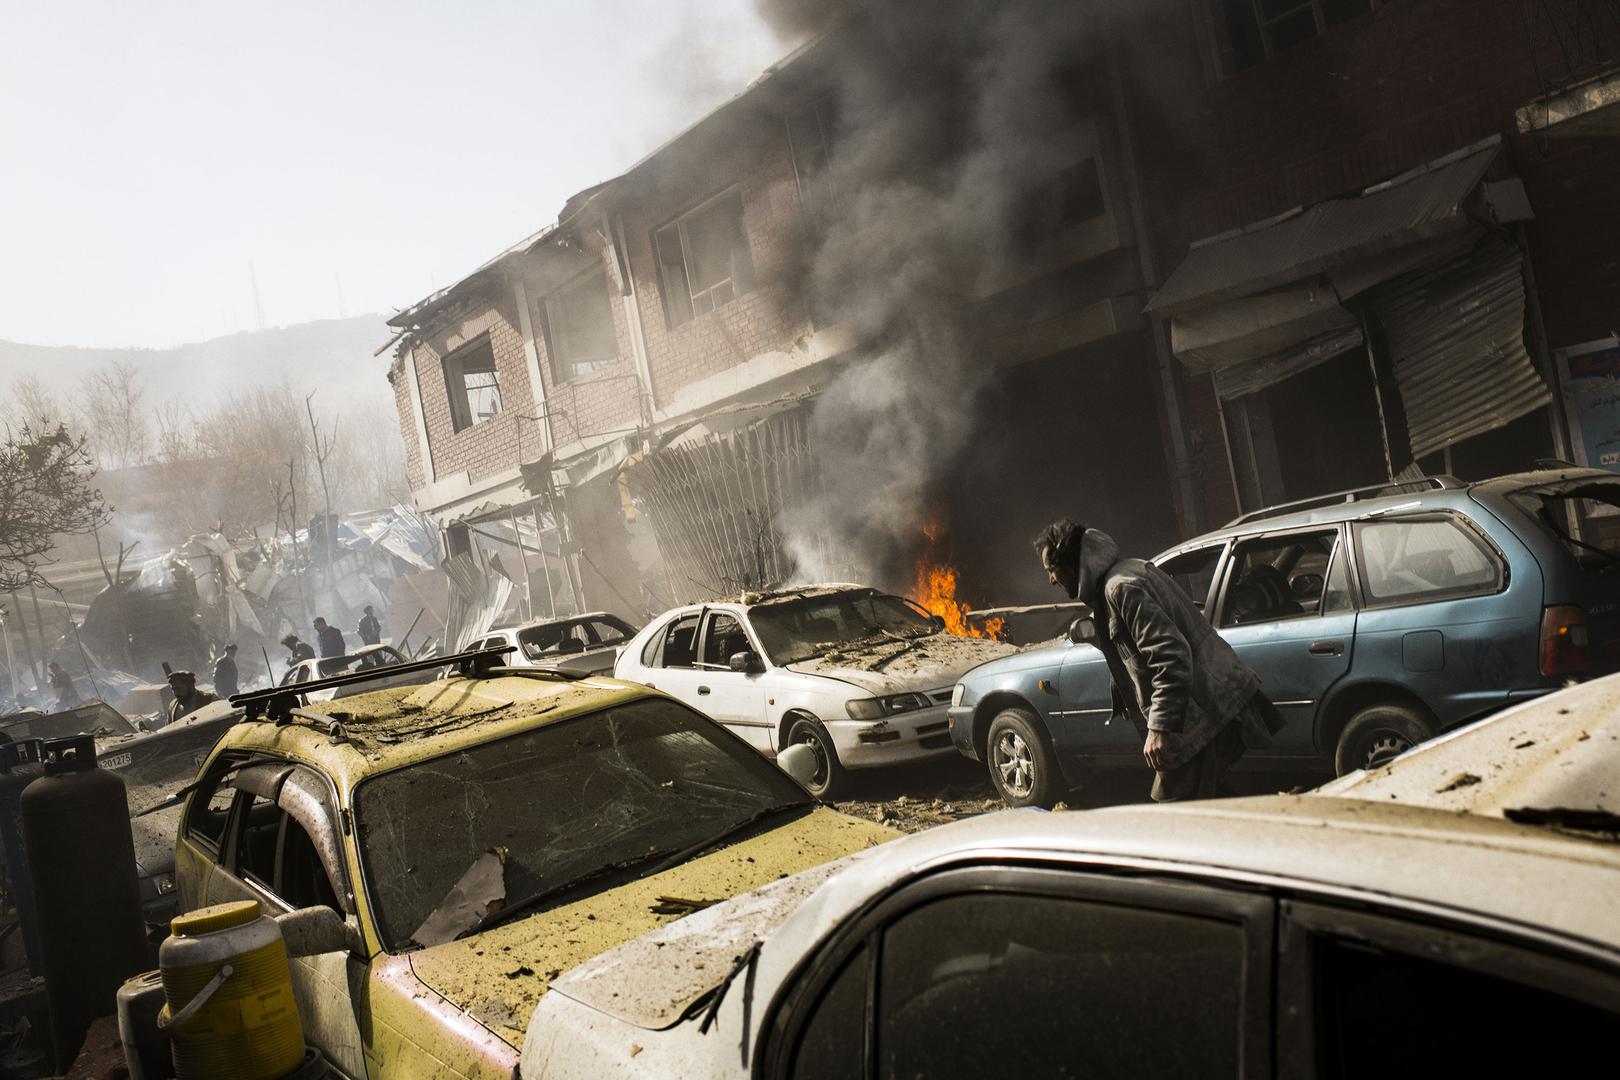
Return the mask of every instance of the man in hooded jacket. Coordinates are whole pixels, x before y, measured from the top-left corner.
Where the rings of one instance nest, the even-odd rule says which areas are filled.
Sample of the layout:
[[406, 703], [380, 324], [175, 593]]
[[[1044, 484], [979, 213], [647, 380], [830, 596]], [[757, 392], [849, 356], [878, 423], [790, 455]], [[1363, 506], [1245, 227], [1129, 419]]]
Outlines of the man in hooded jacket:
[[1243, 663], [1172, 579], [1149, 561], [1121, 558], [1118, 545], [1109, 535], [1066, 518], [1052, 523], [1036, 537], [1035, 546], [1051, 582], [1090, 606], [1098, 631], [1097, 645], [1105, 658], [1113, 685], [1116, 712], [1126, 711], [1144, 739], [1144, 758], [1155, 773], [1151, 797], [1158, 802], [1214, 797], [1221, 793], [1226, 773], [1248, 748], [1266, 746], [1284, 721], [1260, 689], [1259, 677]]

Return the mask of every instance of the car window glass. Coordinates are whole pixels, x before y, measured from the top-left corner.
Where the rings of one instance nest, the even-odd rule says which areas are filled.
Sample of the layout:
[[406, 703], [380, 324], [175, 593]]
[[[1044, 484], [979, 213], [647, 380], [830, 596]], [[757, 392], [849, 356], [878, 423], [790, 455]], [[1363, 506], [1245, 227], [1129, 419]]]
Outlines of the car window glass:
[[[1055, 1077], [1228, 1076], [1238, 1074], [1246, 937], [1241, 925], [1181, 914], [1045, 896], [975, 893], [941, 899], [905, 914], [883, 933], [876, 1002], [878, 1074], [884, 1078], [1023, 1076]], [[1077, 1022], [1054, 1028], [1054, 1003]]]
[[1369, 602], [1378, 603], [1425, 600], [1447, 595], [1461, 595], [1495, 591], [1501, 575], [1497, 560], [1478, 537], [1455, 520], [1443, 518], [1365, 522], [1359, 527], [1358, 540], [1364, 588]]
[[604, 620], [593, 620], [588, 624], [595, 643], [600, 644], [620, 644], [631, 635], [622, 628]]
[[1182, 553], [1157, 565], [1179, 585], [1200, 612], [1204, 609], [1224, 545], [1216, 545]]
[[214, 767], [211, 775], [203, 780], [191, 797], [186, 822], [187, 834], [203, 842], [212, 849], [218, 850], [228, 818], [229, 811], [236, 795], [236, 789], [229, 782], [230, 774], [238, 762], [223, 760]]
[[728, 668], [730, 657], [736, 653], [749, 651], [750, 647], [746, 635], [737, 619], [731, 615], [723, 613], [714, 613], [709, 616], [709, 623], [703, 646], [703, 665], [709, 667]]
[[1383, 950], [1336, 938], [1317, 938], [1312, 949], [1316, 991], [1314, 1018], [1319, 1077], [1326, 1079], [1389, 1075], [1392, 1062], [1399, 1062], [1401, 1074], [1416, 1076], [1530, 1076], [1547, 1074], [1549, 1046], [1556, 1046], [1556, 1058], [1568, 1062], [1607, 1060], [1620, 1037], [1620, 1016], [1550, 991], [1461, 966]]
[[285, 830], [275, 884], [277, 894], [293, 909], [312, 906], [326, 906], [342, 911], [332, 881], [320, 859], [314, 842], [300, 822], [285, 814]]
[[1325, 589], [1327, 568], [1338, 537], [1337, 530], [1261, 538], [1240, 543], [1235, 547], [1220, 626], [1228, 626], [1264, 622], [1320, 614]]
[[862, 945], [845, 963], [842, 969], [822, 991], [813, 1005], [794, 1054], [790, 1074], [793, 1080], [843, 1080], [861, 1075], [863, 1070], [866, 986], [868, 962], [866, 949]]
[[666, 632], [658, 666], [669, 668], [689, 668], [695, 666], [699, 618], [694, 614], [677, 619]]
[[237, 838], [235, 848], [235, 869], [239, 876], [253, 881], [267, 889], [273, 889], [277, 845], [283, 813], [273, 802], [261, 796], [244, 794], [243, 812], [238, 815]]
[[302, 670], [302, 666], [294, 666], [286, 671], [280, 680], [279, 685], [285, 686], [299, 682]]
[[820, 656], [844, 644], [924, 637], [940, 632], [929, 614], [909, 600], [864, 589], [837, 593], [763, 603], [750, 609], [749, 618], [765, 652], [779, 667]]
[[1322, 614], [1342, 613], [1353, 610], [1354, 604], [1349, 579], [1347, 551], [1342, 543], [1337, 545], [1330, 561], [1321, 606]]

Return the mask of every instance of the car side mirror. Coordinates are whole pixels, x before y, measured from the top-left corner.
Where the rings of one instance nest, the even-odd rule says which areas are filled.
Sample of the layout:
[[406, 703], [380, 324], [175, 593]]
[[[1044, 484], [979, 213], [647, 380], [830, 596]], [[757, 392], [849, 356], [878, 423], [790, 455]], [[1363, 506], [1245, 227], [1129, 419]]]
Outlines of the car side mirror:
[[785, 748], [778, 753], [776, 760], [779, 767], [800, 785], [808, 787], [813, 781], [819, 764], [815, 752], [808, 744], [796, 743]]
[[1093, 620], [1083, 616], [1075, 619], [1069, 624], [1067, 636], [1070, 643], [1075, 645], [1084, 644], [1095, 640], [1097, 635]]
[[303, 957], [343, 951], [359, 954], [363, 952], [363, 943], [357, 926], [347, 920], [331, 906], [318, 905], [295, 910], [276, 917], [289, 957]]
[[729, 669], [734, 672], [749, 674], [757, 674], [763, 672], [764, 667], [757, 654], [750, 651], [741, 651], [730, 655], [728, 663]]
[[929, 621], [935, 631], [944, 631], [946, 628], [946, 621], [941, 615], [934, 614], [930, 616]]

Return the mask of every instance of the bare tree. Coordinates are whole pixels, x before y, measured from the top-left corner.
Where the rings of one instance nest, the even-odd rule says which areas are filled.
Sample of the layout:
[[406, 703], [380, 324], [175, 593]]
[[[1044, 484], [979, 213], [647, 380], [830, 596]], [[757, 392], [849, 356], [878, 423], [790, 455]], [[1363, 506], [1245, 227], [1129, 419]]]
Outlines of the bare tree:
[[0, 594], [45, 582], [38, 568], [47, 564], [60, 536], [90, 533], [108, 520], [109, 512], [98, 490], [91, 486], [96, 471], [85, 438], [72, 436], [63, 425], [41, 433], [25, 423], [17, 434], [9, 434], [0, 449]]
[[65, 423], [74, 424], [76, 419], [70, 406], [59, 399], [46, 388], [38, 377], [30, 373], [18, 377], [13, 383], [8, 412], [18, 425], [29, 424], [36, 430], [52, 430], [56, 425]]
[[92, 372], [83, 383], [81, 405], [92, 452], [103, 467], [115, 469], [131, 467], [145, 463], [148, 459], [150, 447], [150, 424], [147, 411], [141, 406], [145, 391], [134, 363], [117, 359]]

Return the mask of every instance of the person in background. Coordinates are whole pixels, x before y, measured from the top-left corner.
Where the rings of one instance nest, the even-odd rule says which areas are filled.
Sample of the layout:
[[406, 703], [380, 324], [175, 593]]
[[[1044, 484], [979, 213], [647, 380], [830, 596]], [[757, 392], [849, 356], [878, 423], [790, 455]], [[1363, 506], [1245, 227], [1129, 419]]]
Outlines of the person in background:
[[304, 642], [295, 634], [290, 633], [281, 639], [281, 644], [289, 650], [289, 666], [295, 665], [303, 660], [315, 658], [315, 651], [309, 644]]
[[312, 624], [316, 632], [320, 655], [323, 658], [343, 656], [347, 650], [343, 634], [334, 626], [329, 625], [323, 617], [316, 617]]
[[381, 643], [381, 626], [372, 606], [368, 605], [364, 607], [364, 614], [358, 624], [357, 630], [362, 643], [366, 645], [375, 645]]
[[1150, 795], [1157, 802], [1210, 798], [1226, 794], [1226, 774], [1247, 748], [1266, 746], [1284, 722], [1261, 688], [1259, 678], [1218, 634], [1177, 583], [1149, 561], [1121, 557], [1119, 546], [1109, 535], [1066, 518], [1053, 522], [1035, 538], [1034, 545], [1050, 582], [1090, 606], [1099, 633], [1094, 643], [1105, 657], [1113, 688], [1116, 712], [1129, 716], [1143, 738], [1143, 757], [1156, 774]]
[[215, 661], [213, 672], [214, 694], [220, 698], [228, 698], [238, 693], [239, 687], [239, 674], [236, 659], [237, 647], [235, 643], [227, 643], [223, 652]]
[[50, 681], [56, 696], [56, 710], [69, 709], [79, 704], [81, 699], [70, 675], [59, 663], [52, 661], [48, 664]]
[[212, 702], [218, 699], [214, 695], [197, 689], [194, 672], [185, 670], [176, 670], [169, 674], [168, 683], [175, 696], [169, 707], [169, 720], [170, 724]]

